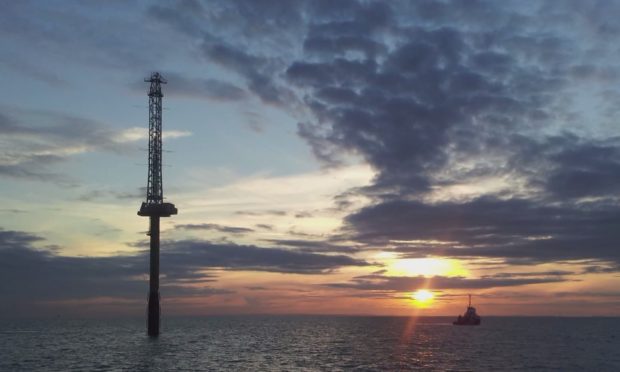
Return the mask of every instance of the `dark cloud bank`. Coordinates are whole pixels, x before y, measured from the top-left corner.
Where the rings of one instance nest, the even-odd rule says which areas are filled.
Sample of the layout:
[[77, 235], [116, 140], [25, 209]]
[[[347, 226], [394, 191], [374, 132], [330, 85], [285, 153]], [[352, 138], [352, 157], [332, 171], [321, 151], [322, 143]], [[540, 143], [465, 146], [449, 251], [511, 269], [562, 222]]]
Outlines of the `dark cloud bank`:
[[[50, 248], [38, 249], [33, 244], [44, 243], [44, 239], [32, 234], [18, 231], [0, 230], [0, 295], [3, 299], [3, 307], [18, 302], [88, 298], [95, 297], [122, 297], [139, 298], [147, 289], [146, 274], [148, 270], [148, 253], [145, 249], [134, 255], [121, 255], [109, 257], [72, 257], [56, 255]], [[279, 248], [263, 248], [251, 245], [217, 244], [199, 240], [166, 241], [161, 252], [162, 272], [165, 278], [162, 292], [169, 296], [206, 295], [228, 293], [228, 291], [207, 287], [196, 289], [184, 285], [211, 282], [216, 280], [215, 276], [202, 272], [209, 269], [244, 270], [304, 274], [317, 274], [330, 272], [344, 266], [366, 266], [370, 263], [341, 255], [327, 255], [295, 251]]]

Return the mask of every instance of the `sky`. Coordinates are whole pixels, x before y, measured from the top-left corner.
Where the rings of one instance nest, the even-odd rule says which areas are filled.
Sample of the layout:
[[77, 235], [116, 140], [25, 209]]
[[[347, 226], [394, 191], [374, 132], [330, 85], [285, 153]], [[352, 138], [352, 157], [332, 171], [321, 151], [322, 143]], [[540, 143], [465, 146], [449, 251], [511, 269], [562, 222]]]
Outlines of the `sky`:
[[162, 220], [161, 273], [162, 314], [167, 315], [251, 314], [456, 315], [464, 311], [469, 293], [481, 315], [620, 316], [620, 50], [619, 1], [479, 1], [252, 0], [224, 1], [4, 1], [0, 15], [0, 237], [0, 316], [144, 316], [148, 286], [148, 220], [135, 214], [146, 197], [148, 102], [146, 77], [157, 70], [169, 81], [163, 87], [164, 197], [178, 207], [180, 214]]

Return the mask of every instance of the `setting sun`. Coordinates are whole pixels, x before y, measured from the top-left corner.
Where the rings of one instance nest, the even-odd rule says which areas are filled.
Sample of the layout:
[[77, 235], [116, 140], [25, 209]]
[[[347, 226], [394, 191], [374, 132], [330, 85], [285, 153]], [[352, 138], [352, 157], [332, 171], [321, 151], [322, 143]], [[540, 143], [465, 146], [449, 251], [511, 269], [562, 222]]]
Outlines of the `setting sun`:
[[434, 294], [430, 291], [425, 289], [421, 289], [416, 291], [412, 294], [412, 297], [417, 303], [422, 304], [426, 304], [430, 302], [434, 297]]

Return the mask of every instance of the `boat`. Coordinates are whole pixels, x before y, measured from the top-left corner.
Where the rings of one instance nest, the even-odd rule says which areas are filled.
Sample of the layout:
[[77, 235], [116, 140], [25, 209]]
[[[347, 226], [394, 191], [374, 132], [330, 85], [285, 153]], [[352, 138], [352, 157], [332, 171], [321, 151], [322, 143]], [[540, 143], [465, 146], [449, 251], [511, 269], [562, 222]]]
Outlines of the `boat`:
[[464, 315], [459, 315], [457, 319], [453, 323], [453, 325], [480, 325], [481, 321], [481, 317], [476, 313], [476, 309], [471, 306], [471, 295], [469, 295], [469, 303], [466, 311]]

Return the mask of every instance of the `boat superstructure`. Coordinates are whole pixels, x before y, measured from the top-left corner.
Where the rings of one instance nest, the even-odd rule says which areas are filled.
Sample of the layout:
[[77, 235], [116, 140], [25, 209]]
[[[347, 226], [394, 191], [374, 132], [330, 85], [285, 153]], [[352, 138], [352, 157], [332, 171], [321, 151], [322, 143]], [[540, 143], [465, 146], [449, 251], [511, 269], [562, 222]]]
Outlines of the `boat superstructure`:
[[481, 321], [481, 317], [476, 313], [476, 309], [471, 304], [471, 294], [467, 296], [469, 296], [469, 303], [466, 311], [464, 315], [459, 315], [457, 319], [452, 323], [455, 325], [480, 325]]

